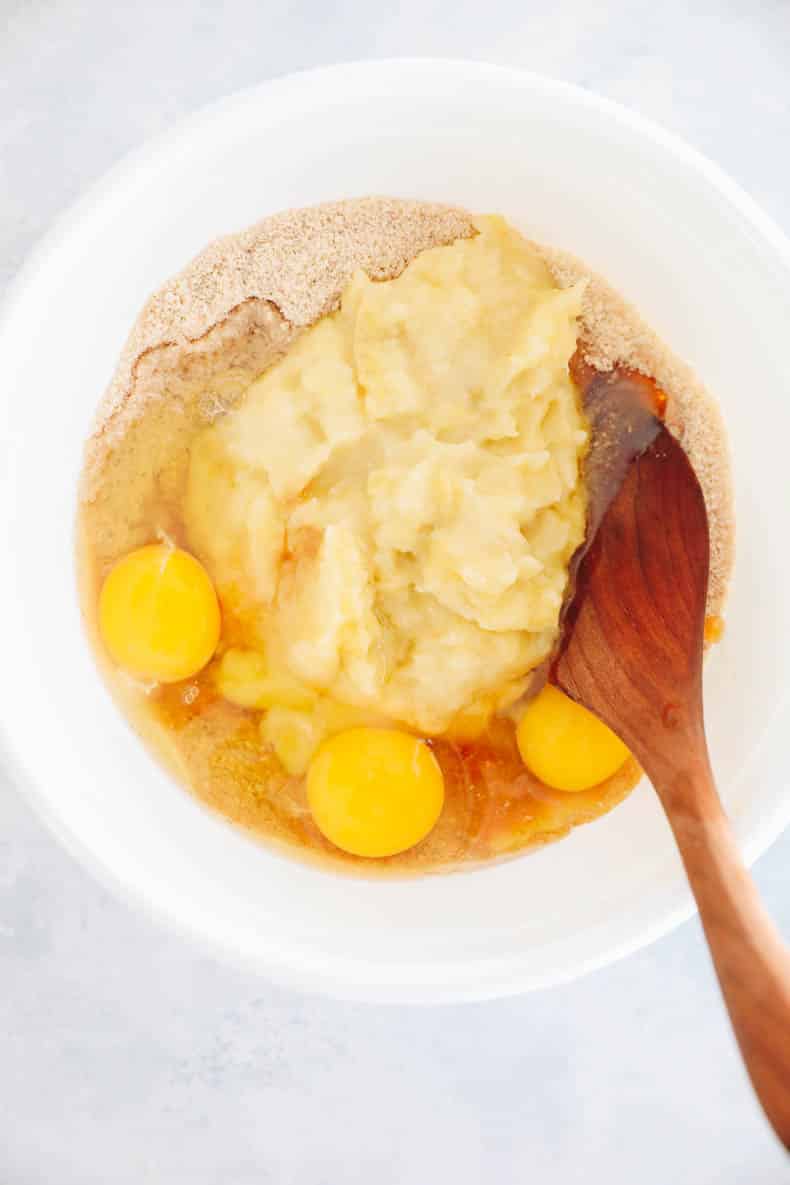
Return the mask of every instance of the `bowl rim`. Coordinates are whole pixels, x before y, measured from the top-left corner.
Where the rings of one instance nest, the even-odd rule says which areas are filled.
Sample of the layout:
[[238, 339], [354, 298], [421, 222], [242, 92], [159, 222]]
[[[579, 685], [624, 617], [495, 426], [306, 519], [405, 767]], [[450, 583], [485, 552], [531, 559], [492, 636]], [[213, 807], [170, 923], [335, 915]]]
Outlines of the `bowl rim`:
[[[0, 354], [12, 335], [15, 317], [57, 251], [99, 214], [102, 206], [134, 173], [215, 120], [279, 94], [349, 81], [357, 85], [368, 77], [426, 71], [466, 80], [511, 82], [549, 96], [555, 94], [624, 127], [671, 155], [735, 210], [790, 272], [790, 240], [775, 221], [718, 164], [654, 121], [584, 87], [529, 71], [470, 58], [406, 56], [356, 60], [288, 73], [231, 93], [200, 107], [125, 154], [58, 214], [28, 253], [0, 302]], [[145, 885], [128, 883], [87, 843], [68, 827], [67, 815], [56, 810], [39, 786], [0, 719], [0, 767], [33, 805], [37, 814], [65, 848], [104, 885], [128, 903], [145, 911], [204, 948], [218, 949], [234, 963], [253, 968], [281, 985], [340, 998], [390, 1003], [445, 1003], [495, 998], [569, 981], [624, 957], [670, 932], [696, 912], [690, 893], [637, 934], [625, 940], [608, 942], [598, 952], [550, 974], [530, 972], [511, 959], [496, 960], [491, 975], [477, 984], [421, 983], [382, 984], [353, 978], [354, 962], [303, 966], [295, 959], [277, 959], [268, 951], [241, 951], [231, 940], [212, 934], [147, 892]], [[775, 841], [790, 822], [790, 793], [753, 826], [742, 847], [749, 865]], [[787, 694], [776, 705], [776, 714], [786, 709]]]

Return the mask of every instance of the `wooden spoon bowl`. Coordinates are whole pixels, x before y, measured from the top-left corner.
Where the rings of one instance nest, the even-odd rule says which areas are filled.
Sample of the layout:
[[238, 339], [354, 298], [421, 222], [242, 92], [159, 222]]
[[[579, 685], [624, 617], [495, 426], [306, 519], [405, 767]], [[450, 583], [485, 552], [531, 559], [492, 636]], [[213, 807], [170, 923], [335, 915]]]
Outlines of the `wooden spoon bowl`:
[[[598, 716], [624, 740], [651, 780], [672, 828], [699, 911], [722, 991], [747, 1070], [764, 1110], [783, 1144], [790, 1149], [790, 955], [763, 907], [744, 864], [716, 790], [705, 737], [702, 695], [702, 665], [709, 557], [708, 522], [702, 490], [682, 447], [654, 416], [651, 429], [640, 438], [644, 450], [632, 459], [607, 507], [593, 508], [592, 541], [577, 568], [575, 593], [564, 621], [563, 641], [552, 667], [551, 681]], [[606, 398], [633, 398], [633, 375], [606, 377]], [[602, 379], [589, 370], [574, 376], [589, 396]]]

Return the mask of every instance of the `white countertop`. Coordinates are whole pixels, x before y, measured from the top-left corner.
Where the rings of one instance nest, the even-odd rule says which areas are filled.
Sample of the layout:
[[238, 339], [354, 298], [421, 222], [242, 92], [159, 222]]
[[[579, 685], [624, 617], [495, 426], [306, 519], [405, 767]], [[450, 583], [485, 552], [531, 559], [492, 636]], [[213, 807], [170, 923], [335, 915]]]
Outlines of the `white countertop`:
[[[440, 1185], [522, 1185], [772, 1185], [790, 1179], [787, 1161], [760, 1116], [739, 1061], [696, 922], [628, 960], [569, 986], [504, 1002], [429, 1010], [359, 1006], [297, 996], [218, 962], [113, 899], [62, 851], [0, 773], [0, 1184], [5, 1185]], [[397, 6], [346, 0], [275, 5], [265, 0], [133, 0], [0, 0], [0, 292], [55, 215], [129, 148], [212, 98], [274, 75], [343, 58], [412, 54], [478, 57], [523, 66], [578, 82], [655, 117], [723, 164], [790, 232], [790, 5], [780, 0], [552, 0], [509, 0], [488, 6], [466, 0], [402, 0]], [[790, 936], [790, 837], [789, 833], [757, 864], [757, 880], [771, 911]]]

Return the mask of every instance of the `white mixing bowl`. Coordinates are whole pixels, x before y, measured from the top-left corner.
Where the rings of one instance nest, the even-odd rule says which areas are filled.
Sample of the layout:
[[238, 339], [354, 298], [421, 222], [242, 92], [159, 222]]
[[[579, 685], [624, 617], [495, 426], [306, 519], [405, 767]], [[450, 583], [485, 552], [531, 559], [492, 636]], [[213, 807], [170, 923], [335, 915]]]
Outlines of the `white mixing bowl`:
[[103, 688], [82, 635], [73, 574], [72, 531], [82, 440], [130, 325], [147, 295], [210, 240], [280, 209], [351, 195], [380, 194], [437, 199], [504, 214], [535, 238], [573, 250], [634, 301], [671, 346], [692, 363], [722, 402], [735, 452], [739, 555], [724, 641], [707, 663], [706, 702], [712, 751], [720, 788], [749, 859], [779, 835], [790, 809], [783, 744], [790, 734], [787, 687], [790, 670], [790, 575], [785, 547], [790, 393], [786, 345], [790, 314], [790, 243], [717, 168], [656, 127], [586, 92], [526, 74], [479, 64], [445, 61], [392, 61], [340, 66], [266, 84], [214, 105], [123, 162], [62, 219], [31, 259], [12, 290], [0, 328], [2, 382], [0, 457], [3, 654], [0, 719], [4, 766], [26, 791], [64, 842], [104, 877], [173, 922], [283, 982], [376, 1001], [449, 1001], [495, 996], [567, 980], [653, 940], [691, 913], [691, 898], [657, 801], [646, 783], [611, 814], [560, 843], [497, 867], [404, 882], [342, 878], [276, 855], [207, 811], [164, 775], [135, 739]]

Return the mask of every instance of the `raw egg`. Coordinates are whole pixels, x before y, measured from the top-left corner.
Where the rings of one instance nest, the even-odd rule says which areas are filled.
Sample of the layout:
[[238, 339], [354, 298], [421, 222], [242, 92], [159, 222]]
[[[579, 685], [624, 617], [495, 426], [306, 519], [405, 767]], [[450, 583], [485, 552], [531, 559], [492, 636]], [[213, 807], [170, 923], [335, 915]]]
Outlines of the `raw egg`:
[[185, 551], [163, 543], [138, 548], [118, 561], [105, 579], [99, 598], [99, 628], [105, 646], [114, 662], [135, 677], [164, 683], [175, 682], [193, 676], [205, 666], [215, 651], [220, 635], [220, 610], [212, 582], [200, 562]]
[[555, 789], [572, 792], [590, 789], [613, 775], [629, 757], [629, 750], [608, 727], [584, 707], [576, 703], [554, 686], [547, 685], [528, 705], [517, 729], [518, 748], [525, 765], [540, 781]]
[[307, 773], [307, 793], [309, 805], [316, 824], [327, 839], [346, 852], [363, 857], [392, 856], [415, 845], [430, 832], [441, 814], [444, 798], [443, 774], [431, 750], [425, 742], [397, 729], [360, 727], [342, 732], [322, 743]]

